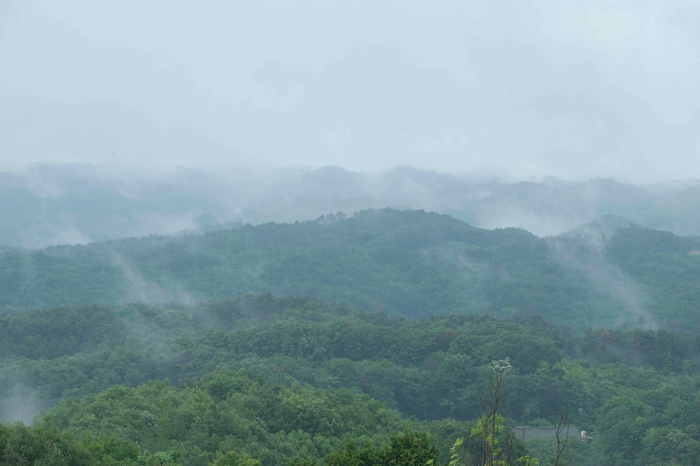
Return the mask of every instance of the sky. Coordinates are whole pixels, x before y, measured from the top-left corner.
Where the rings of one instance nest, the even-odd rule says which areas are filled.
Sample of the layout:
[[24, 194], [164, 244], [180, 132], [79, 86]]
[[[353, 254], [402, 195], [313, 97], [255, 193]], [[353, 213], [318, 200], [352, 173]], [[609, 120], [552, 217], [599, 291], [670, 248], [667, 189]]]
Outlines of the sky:
[[643, 181], [700, 177], [700, 3], [695, 0], [586, 0], [398, 1], [388, 0], [238, 0], [163, 0], [103, 2], [88, 0], [1, 0], [0, 5], [0, 165], [52, 161], [134, 166], [339, 166], [358, 171], [379, 171], [402, 164], [448, 172], [498, 172], [517, 177], [556, 176], [569, 179], [604, 176]]

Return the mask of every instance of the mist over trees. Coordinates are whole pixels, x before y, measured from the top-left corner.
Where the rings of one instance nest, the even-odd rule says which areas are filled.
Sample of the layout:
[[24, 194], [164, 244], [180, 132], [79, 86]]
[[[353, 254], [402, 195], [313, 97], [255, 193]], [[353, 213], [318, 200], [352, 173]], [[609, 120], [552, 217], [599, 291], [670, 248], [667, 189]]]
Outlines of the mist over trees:
[[[74, 246], [57, 246], [38, 251], [10, 251], [0, 254], [0, 273], [5, 278], [0, 293], [0, 304], [11, 312], [34, 307], [97, 303], [196, 301], [237, 297], [249, 292], [272, 292], [278, 295], [306, 295], [413, 318], [454, 313], [489, 313], [500, 316], [537, 315], [579, 331], [589, 326], [688, 329], [698, 328], [692, 314], [698, 294], [695, 282], [700, 274], [698, 254], [700, 239], [647, 229], [607, 217], [581, 230], [557, 237], [540, 238], [520, 229], [480, 230], [446, 215], [418, 211], [364, 210], [353, 216], [331, 215], [304, 223], [249, 225], [207, 233], [178, 236], [159, 236]], [[608, 233], [590, 233], [596, 227]], [[669, 271], [659, 276], [656, 270]]]

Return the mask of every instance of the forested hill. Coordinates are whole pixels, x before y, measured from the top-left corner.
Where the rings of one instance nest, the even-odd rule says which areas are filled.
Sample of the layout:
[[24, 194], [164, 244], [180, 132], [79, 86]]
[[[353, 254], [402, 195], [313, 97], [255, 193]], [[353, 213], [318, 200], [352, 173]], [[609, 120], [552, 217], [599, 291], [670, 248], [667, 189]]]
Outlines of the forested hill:
[[241, 296], [246, 293], [271, 292], [276, 295], [309, 295], [366, 309], [411, 317], [458, 313], [490, 313], [496, 315], [537, 315], [581, 330], [588, 326], [622, 327], [636, 325], [700, 329], [698, 310], [700, 274], [700, 239], [630, 226], [593, 239], [583, 234], [545, 240], [520, 229], [479, 230], [449, 216], [422, 211], [366, 210], [352, 216], [330, 215], [305, 223], [249, 225], [200, 235], [164, 237], [156, 236], [76, 246], [51, 247], [37, 252], [9, 251], [0, 254], [0, 304], [10, 311], [22, 308], [88, 303], [193, 301]]
[[[429, 432], [440, 451], [440, 465], [447, 464], [454, 441], [470, 433], [476, 419], [492, 361], [508, 357], [513, 365], [503, 382], [510, 415], [519, 425], [551, 425], [563, 411], [574, 426], [597, 433], [591, 445], [572, 441], [569, 450], [578, 466], [617, 465], [697, 465], [700, 458], [700, 363], [700, 338], [675, 332], [588, 330], [579, 336], [535, 318], [506, 321], [486, 316], [450, 315], [417, 320], [398, 318], [307, 298], [261, 296], [191, 305], [160, 305], [80, 306], [45, 309], [0, 316], [0, 421], [30, 420], [52, 406], [43, 419], [88, 446], [93, 456], [112, 456], [112, 461], [58, 462], [45, 464], [174, 465], [167, 456], [179, 457], [178, 465], [205, 466], [214, 460], [217, 451], [251, 455], [267, 466], [283, 466], [292, 458], [320, 459], [348, 443], [386, 445], [390, 435], [407, 427]], [[38, 431], [39, 440], [0, 424], [0, 465], [35, 464], [10, 460], [12, 450], [25, 455], [45, 449], [52, 454], [69, 443]], [[528, 443], [537, 458], [545, 458], [555, 448], [550, 439]], [[423, 465], [427, 462], [331, 462], [327, 456], [324, 465]], [[139, 462], [137, 457], [156, 454], [162, 462]], [[231, 461], [215, 465], [245, 464]], [[319, 465], [314, 460], [298, 464]]]

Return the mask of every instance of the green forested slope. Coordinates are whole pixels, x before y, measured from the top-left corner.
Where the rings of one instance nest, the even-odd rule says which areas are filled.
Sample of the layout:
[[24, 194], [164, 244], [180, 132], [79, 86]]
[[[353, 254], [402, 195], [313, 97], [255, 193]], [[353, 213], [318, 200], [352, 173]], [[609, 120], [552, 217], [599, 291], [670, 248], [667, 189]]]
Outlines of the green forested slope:
[[684, 237], [661, 231], [636, 227], [619, 230], [611, 239], [608, 254], [610, 261], [618, 266], [637, 282], [644, 285], [649, 293], [650, 303], [649, 307], [655, 311], [655, 316], [663, 326], [695, 331], [700, 330], [700, 237]]
[[[656, 323], [697, 328], [697, 279], [700, 257], [690, 253], [700, 246], [699, 240], [634, 227], [622, 229], [606, 240], [602, 252], [574, 239], [553, 243], [517, 229], [481, 230], [444, 215], [387, 209], [361, 212], [350, 218], [339, 216], [325, 217], [313, 222], [289, 224], [266, 224], [185, 237], [151, 237], [79, 246], [53, 247], [37, 252], [10, 251], [0, 254], [0, 303], [8, 309], [88, 303], [191, 301], [235, 297], [251, 292], [271, 292], [277, 295], [306, 295], [406, 317], [487, 312], [496, 315], [537, 315], [580, 331], [590, 325], [613, 327], [634, 325], [628, 290], [621, 291], [605, 279], [596, 281], [596, 269], [615, 267], [618, 274], [639, 281], [640, 296], [651, 297], [640, 304]], [[585, 267], [573, 265], [561, 248], [579, 250], [596, 260]], [[675, 246], [670, 249], [657, 249], [645, 237], [660, 235]]]
[[[34, 413], [60, 403], [49, 412], [50, 424], [77, 437], [98, 439], [106, 433], [137, 444], [144, 455], [170, 451], [185, 464], [206, 464], [214, 459], [216, 450], [248, 453], [268, 464], [280, 464], [292, 457], [320, 458], [351, 440], [383, 444], [391, 433], [409, 427], [431, 432], [444, 461], [455, 438], [469, 431], [461, 422], [475, 419], [491, 360], [509, 357], [514, 367], [504, 381], [510, 414], [517, 423], [548, 423], [565, 411], [574, 426], [597, 433], [594, 443], [577, 453], [577, 464], [666, 464], [670, 454], [680, 464], [696, 464], [700, 457], [700, 340], [695, 336], [673, 332], [588, 330], [579, 337], [540, 319], [502, 321], [491, 317], [456, 315], [409, 320], [303, 298], [276, 298], [265, 295], [221, 302], [164, 306], [139, 305], [64, 307], [0, 316], [0, 419], [18, 418], [16, 407], [34, 408]], [[167, 379], [178, 387], [147, 381]]]

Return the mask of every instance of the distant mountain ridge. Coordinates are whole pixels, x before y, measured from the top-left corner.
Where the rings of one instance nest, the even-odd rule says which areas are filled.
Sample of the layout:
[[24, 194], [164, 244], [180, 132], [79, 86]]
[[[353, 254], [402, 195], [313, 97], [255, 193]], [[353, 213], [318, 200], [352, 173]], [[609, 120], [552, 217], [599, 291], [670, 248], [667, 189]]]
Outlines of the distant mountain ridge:
[[631, 185], [607, 179], [568, 181], [546, 178], [538, 182], [507, 182], [496, 178], [451, 175], [409, 167], [399, 167], [377, 174], [365, 174], [334, 167], [312, 169], [258, 170], [236, 167], [209, 170], [181, 168], [160, 172], [148, 172], [75, 164], [60, 165], [34, 165], [13, 173], [0, 171], [0, 245], [39, 248], [59, 244], [78, 244], [152, 234], [170, 234], [186, 230], [208, 231], [220, 224], [307, 221], [329, 213], [344, 212], [348, 214], [370, 208], [422, 209], [447, 214], [481, 228], [519, 227], [541, 236], [559, 235], [597, 218], [608, 215], [622, 216], [637, 224], [682, 235], [700, 234], [700, 183], [693, 179], [645, 185]]

